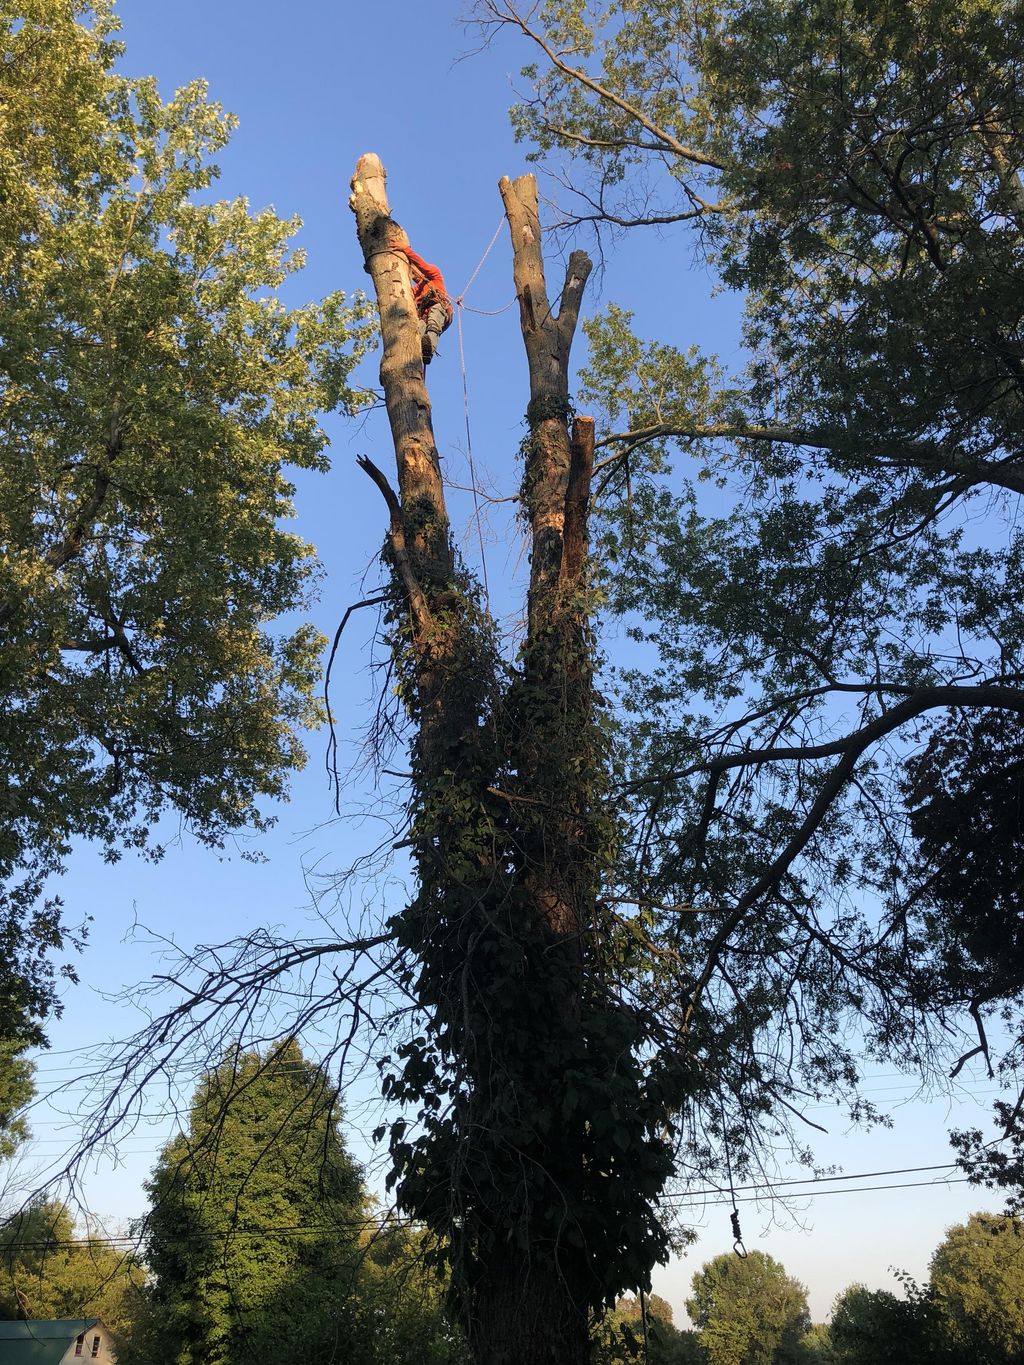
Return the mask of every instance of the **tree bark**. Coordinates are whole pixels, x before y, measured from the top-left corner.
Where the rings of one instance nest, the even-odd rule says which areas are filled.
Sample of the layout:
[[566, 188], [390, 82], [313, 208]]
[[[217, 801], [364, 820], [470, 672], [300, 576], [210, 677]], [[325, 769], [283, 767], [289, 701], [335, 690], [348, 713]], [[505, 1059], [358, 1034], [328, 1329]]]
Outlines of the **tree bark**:
[[440, 465], [432, 427], [430, 398], [427, 391], [409, 270], [405, 256], [390, 249], [394, 245], [408, 245], [408, 236], [391, 217], [386, 190], [386, 174], [378, 157], [371, 153], [360, 157], [351, 184], [350, 206], [356, 217], [357, 233], [378, 302], [383, 346], [380, 375], [395, 447], [401, 500], [406, 512], [411, 504], [420, 500], [429, 514], [411, 536], [410, 547], [418, 555], [436, 561], [436, 569], [443, 577], [451, 572], [452, 558]]
[[[586, 588], [587, 528], [594, 441], [592, 419], [579, 418], [570, 437], [568, 364], [582, 293], [592, 264], [582, 251], [571, 254], [557, 316], [547, 300], [534, 176], [499, 182], [513, 242], [514, 276], [530, 376], [529, 435], [524, 445], [523, 504], [530, 527], [531, 553], [527, 638], [522, 649], [521, 676], [511, 695], [513, 716], [507, 755], [514, 778], [518, 878], [531, 908], [530, 921], [543, 946], [544, 971], [535, 978], [535, 999], [543, 998], [547, 1037], [537, 1042], [555, 1061], [552, 1074], [522, 1081], [524, 1099], [563, 1111], [558, 1059], [578, 1056], [586, 1047], [581, 1019], [584, 939], [595, 919], [598, 860], [591, 818], [602, 771], [594, 734], [593, 655]], [[589, 1248], [553, 1232], [543, 1217], [524, 1209], [529, 1238], [521, 1248], [505, 1234], [485, 1249], [469, 1336], [476, 1360], [491, 1365], [582, 1365], [589, 1357], [588, 1312], [593, 1302], [593, 1269], [588, 1263]], [[576, 1211], [590, 1199], [586, 1175], [572, 1164], [584, 1141], [576, 1114], [566, 1113], [564, 1128], [530, 1154], [551, 1173], [551, 1197]]]
[[[452, 550], [406, 259], [392, 248], [407, 238], [390, 213], [379, 159], [363, 156], [351, 186], [357, 230], [378, 299], [384, 348], [381, 375], [396, 453], [398, 493], [369, 459], [359, 461], [386, 498], [391, 583], [409, 623], [392, 641], [398, 670], [413, 683], [413, 853], [417, 867], [418, 896], [396, 921], [398, 939], [415, 955], [408, 979], [429, 1024], [396, 1071], [389, 1090], [408, 1105], [419, 1104], [423, 1131], [413, 1145], [391, 1132], [399, 1199], [449, 1245], [453, 1289], [477, 1365], [583, 1365], [588, 1358], [588, 1313], [608, 1295], [601, 1278], [608, 1176], [622, 1155], [603, 1151], [591, 1128], [593, 1095], [606, 1093], [606, 1077], [623, 1066], [620, 1024], [594, 1027], [594, 999], [584, 1008], [584, 943], [594, 924], [603, 845], [594, 812], [602, 791], [603, 757], [595, 717], [587, 564], [587, 526], [594, 447], [593, 422], [579, 417], [570, 435], [568, 360], [590, 262], [583, 252], [572, 253], [556, 315], [547, 300], [534, 178], [500, 182], [514, 246], [514, 274], [531, 377], [523, 498], [532, 543], [527, 636], [517, 668], [487, 652], [495, 631]], [[451, 1108], [441, 1111], [437, 1091], [445, 1092]]]
[[377, 155], [368, 153], [359, 159], [351, 184], [350, 206], [356, 218], [357, 234], [377, 298], [383, 346], [380, 374], [395, 450], [399, 494], [395, 495], [383, 473], [368, 459], [359, 462], [380, 489], [389, 508], [389, 554], [395, 570], [396, 585], [409, 615], [413, 684], [417, 694], [418, 748], [425, 772], [435, 772], [453, 748], [466, 741], [477, 722], [473, 705], [452, 702], [446, 690], [458, 652], [458, 598], [453, 592], [455, 560], [432, 421], [407, 258], [393, 247], [409, 243], [407, 234], [391, 216], [386, 191], [386, 173]]
[[523, 499], [531, 530], [532, 554], [528, 610], [531, 635], [542, 629], [549, 591], [556, 584], [561, 564], [561, 549], [570, 458], [568, 365], [583, 292], [593, 265], [584, 252], [574, 250], [569, 259], [556, 316], [548, 301], [541, 248], [541, 233], [535, 176], [527, 175], [513, 181], [504, 176], [499, 183], [512, 239], [514, 258], [513, 273], [529, 370], [530, 402], [527, 415], [531, 434], [524, 473]]

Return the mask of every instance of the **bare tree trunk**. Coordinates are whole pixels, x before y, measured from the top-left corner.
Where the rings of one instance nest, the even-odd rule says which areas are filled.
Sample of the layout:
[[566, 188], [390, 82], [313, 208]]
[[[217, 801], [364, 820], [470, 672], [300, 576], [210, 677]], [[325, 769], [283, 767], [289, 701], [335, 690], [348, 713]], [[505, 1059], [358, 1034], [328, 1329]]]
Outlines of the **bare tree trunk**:
[[[595, 710], [587, 567], [587, 522], [595, 441], [591, 419], [570, 420], [568, 358], [590, 262], [582, 252], [572, 253], [557, 311], [547, 301], [534, 177], [500, 182], [514, 247], [514, 273], [531, 375], [522, 499], [532, 540], [527, 639], [517, 668], [499, 660], [494, 628], [452, 550], [406, 260], [390, 248], [407, 239], [390, 214], [379, 159], [364, 155], [352, 183], [358, 235], [378, 298], [384, 347], [381, 374], [397, 459], [398, 492], [370, 461], [361, 461], [386, 498], [390, 520], [385, 556], [392, 569], [396, 622], [392, 646], [414, 728], [412, 846], [419, 888], [413, 904], [393, 921], [396, 936], [413, 954], [408, 980], [428, 1023], [422, 1035], [405, 1045], [385, 1086], [394, 1098], [418, 1110], [420, 1133], [410, 1140], [399, 1123], [391, 1133], [398, 1197], [446, 1243], [455, 1294], [477, 1365], [583, 1365], [588, 1357], [588, 1318], [622, 1276], [608, 1250], [621, 1242], [615, 1191], [625, 1187], [621, 1131], [594, 1107], [633, 1104], [636, 1088], [626, 1016], [586, 974], [587, 943], [597, 931], [599, 882], [612, 848], [601, 814], [605, 760]], [[642, 1154], [647, 1119], [634, 1122]]]

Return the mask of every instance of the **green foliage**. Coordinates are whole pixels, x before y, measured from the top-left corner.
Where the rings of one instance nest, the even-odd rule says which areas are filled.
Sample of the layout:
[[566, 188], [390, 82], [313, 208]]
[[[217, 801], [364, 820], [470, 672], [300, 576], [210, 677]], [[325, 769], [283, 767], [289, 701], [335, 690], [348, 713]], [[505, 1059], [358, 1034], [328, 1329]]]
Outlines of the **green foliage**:
[[1024, 1233], [1018, 1219], [976, 1213], [963, 1225], [951, 1228], [931, 1259], [929, 1284], [921, 1287], [905, 1274], [897, 1275], [905, 1291], [902, 1299], [887, 1291], [870, 1291], [856, 1284], [836, 1297], [830, 1328], [830, 1343], [834, 1365], [884, 1365], [893, 1358], [893, 1342], [900, 1343], [900, 1359], [910, 1365], [1008, 1365], [1019, 1360], [1024, 1336], [1024, 1282]]
[[[539, 53], [516, 127], [581, 195], [566, 208], [602, 228], [699, 220], [702, 247], [722, 283], [744, 294], [746, 369], [731, 374], [681, 334], [650, 342], [634, 335], [628, 311], [614, 306], [588, 327], [592, 350], [580, 400], [602, 415], [608, 447], [599, 584], [637, 649], [637, 664], [617, 679], [623, 703], [619, 773], [634, 833], [618, 863], [625, 894], [670, 908], [643, 926], [663, 975], [635, 987], [646, 1008], [684, 1021], [679, 1049], [663, 1045], [660, 1060], [690, 1097], [693, 1161], [712, 1161], [726, 1129], [733, 1151], [788, 1128], [787, 1095], [839, 1098], [857, 1119], [877, 1116], [856, 1091], [862, 1040], [909, 1067], [930, 1066], [949, 1044], [934, 1027], [934, 1011], [1007, 1017], [1006, 1075], [1023, 1056], [1024, 959], [1004, 923], [1020, 892], [1019, 714], [1024, 713], [1024, 545], [1015, 510], [1024, 486], [1024, 183], [1024, 114], [1018, 8], [1001, 0], [933, 0], [899, 8], [872, 0], [744, 0], [731, 4], [551, 2], [532, 10], [485, 2], [481, 10], [530, 30]], [[680, 242], [670, 232], [662, 270], [671, 279]]]
[[34, 1077], [34, 1064], [24, 1057], [25, 1045], [0, 1038], [0, 1160], [10, 1158], [29, 1134], [28, 1123], [22, 1111], [35, 1094]]
[[195, 82], [163, 103], [153, 82], [116, 75], [116, 23], [109, 0], [20, 0], [0, 16], [0, 272], [4, 301], [0, 374], [0, 633], [2, 640], [0, 750], [6, 775], [0, 843], [1, 1036], [33, 1036], [54, 999], [48, 952], [65, 941], [58, 902], [37, 903], [43, 879], [61, 868], [73, 837], [97, 839], [111, 859], [127, 846], [160, 856], [150, 830], [163, 811], [174, 810], [201, 841], [218, 847], [229, 830], [264, 824], [260, 802], [283, 794], [288, 773], [304, 760], [298, 732], [321, 716], [312, 694], [322, 641], [309, 626], [275, 634], [272, 619], [305, 606], [316, 573], [312, 549], [281, 524], [292, 514], [288, 468], [325, 469], [325, 438], [317, 413], [356, 405], [348, 373], [369, 339], [367, 305], [336, 295], [306, 307], [285, 308], [275, 293], [303, 261], [288, 243], [299, 223], [210, 198], [217, 154], [234, 124]]
[[346, 1150], [340, 1130], [341, 1102], [324, 1072], [304, 1059], [296, 1042], [284, 1042], [263, 1055], [235, 1050], [200, 1082], [193, 1100], [188, 1128], [166, 1147], [148, 1187], [153, 1207], [143, 1226], [147, 1266], [151, 1274], [125, 1359], [153, 1365], [239, 1365], [262, 1359], [270, 1342], [284, 1363], [328, 1361], [342, 1356], [356, 1365], [423, 1360], [429, 1365], [457, 1365], [462, 1347], [442, 1315], [440, 1286], [419, 1264], [421, 1249], [413, 1235], [388, 1226], [377, 1234], [359, 1171]]
[[45, 1319], [99, 1317], [116, 1335], [126, 1330], [143, 1278], [142, 1269], [132, 1255], [116, 1250], [101, 1237], [76, 1238], [73, 1218], [66, 1205], [56, 1200], [38, 1199], [0, 1225], [0, 1316], [11, 1319], [27, 1317]]
[[1019, 1216], [1024, 1212], [1024, 1123], [1019, 1107], [1003, 1101], [997, 1101], [994, 1106], [996, 1122], [1002, 1141], [993, 1144], [979, 1128], [951, 1132], [951, 1143], [959, 1154], [958, 1163], [966, 1172], [971, 1183], [1003, 1190], [1007, 1194], [1006, 1213]]
[[648, 1297], [647, 1343], [645, 1349], [641, 1302], [637, 1297], [623, 1298], [596, 1323], [592, 1331], [592, 1365], [706, 1365], [707, 1358], [692, 1331], [679, 1331], [673, 1326], [671, 1306], [663, 1299], [653, 1294]]
[[204, 1076], [193, 1099], [188, 1127], [165, 1148], [148, 1188], [152, 1207], [144, 1226], [147, 1264], [154, 1277], [147, 1353], [169, 1365], [254, 1359], [269, 1339], [279, 1342], [289, 1359], [314, 1358], [333, 1331], [350, 1340], [352, 1324], [332, 1322], [333, 1315], [346, 1313], [342, 1289], [355, 1272], [355, 1253], [366, 1213], [360, 1173], [342, 1144], [338, 1097], [325, 1076], [303, 1058], [296, 1043], [288, 1042], [266, 1054], [229, 1052], [218, 1069]]
[[710, 1365], [780, 1365], [802, 1359], [801, 1343], [810, 1326], [806, 1289], [769, 1256], [756, 1250], [742, 1258], [727, 1253], [714, 1258], [693, 1276], [693, 1297], [687, 1300], [687, 1310], [698, 1331], [698, 1339]]
[[978, 1001], [1013, 992], [1024, 974], [1024, 932], [1017, 911], [1024, 893], [1024, 719], [1006, 713], [958, 714], [933, 727], [926, 747], [908, 763], [907, 786], [910, 827], [928, 867], [934, 869], [922, 896], [929, 936], [942, 949], [944, 977], [968, 988]]
[[837, 1365], [829, 1324], [812, 1324], [801, 1339], [799, 1352], [796, 1358], [804, 1365]]
[[429, 1265], [428, 1243], [423, 1233], [386, 1225], [364, 1239], [357, 1286], [357, 1341], [350, 1355], [355, 1365], [421, 1365], [469, 1365], [469, 1358], [461, 1332], [451, 1324], [446, 1312], [444, 1283]]
[[972, 1215], [965, 1224], [952, 1227], [933, 1255], [930, 1266], [930, 1288], [957, 1358], [985, 1365], [1009, 1365], [1020, 1358], [1024, 1340], [1024, 1224], [1015, 1218], [980, 1213]]

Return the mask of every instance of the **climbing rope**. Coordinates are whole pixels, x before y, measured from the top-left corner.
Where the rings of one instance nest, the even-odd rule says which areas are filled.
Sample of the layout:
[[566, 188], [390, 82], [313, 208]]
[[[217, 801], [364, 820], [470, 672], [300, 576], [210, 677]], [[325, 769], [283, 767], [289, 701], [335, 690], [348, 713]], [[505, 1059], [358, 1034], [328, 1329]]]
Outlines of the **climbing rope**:
[[461, 304], [465, 294], [473, 284], [495, 243], [501, 231], [504, 221], [504, 216], [502, 216], [486, 248], [477, 265], [463, 289], [456, 299], [456, 303]]
[[485, 600], [488, 612], [490, 611], [489, 587], [484, 542], [482, 532], [482, 523], [472, 445], [467, 373], [465, 361], [462, 321], [462, 304], [457, 300], [457, 330], [464, 403], [464, 413], [467, 447], [467, 455], [481, 561], [482, 577]]
[[517, 301], [517, 297], [513, 297], [507, 304], [500, 308], [495, 310], [488, 310], [476, 309], [464, 304], [460, 300], [456, 300], [461, 310], [481, 316], [493, 317], [498, 316], [508, 311]]
[[463, 289], [455, 298], [458, 343], [462, 380], [467, 448], [467, 454], [481, 562], [483, 584], [486, 604], [490, 611], [489, 587], [484, 542], [482, 532], [482, 521], [472, 444], [468, 382], [463, 332], [462, 315], [465, 310], [484, 316], [496, 316], [506, 311], [516, 300], [497, 310], [481, 310], [470, 308], [464, 302], [465, 295], [476, 279], [496, 242], [504, 224], [504, 216], [502, 216], [488, 244]]
[[748, 1254], [744, 1246], [732, 1172], [723, 1097], [720, 1090], [719, 1095], [721, 1113], [723, 1146], [726, 1163], [729, 1188], [732, 1206], [730, 1217], [733, 1240], [733, 1250], [740, 1259], [746, 1259]]

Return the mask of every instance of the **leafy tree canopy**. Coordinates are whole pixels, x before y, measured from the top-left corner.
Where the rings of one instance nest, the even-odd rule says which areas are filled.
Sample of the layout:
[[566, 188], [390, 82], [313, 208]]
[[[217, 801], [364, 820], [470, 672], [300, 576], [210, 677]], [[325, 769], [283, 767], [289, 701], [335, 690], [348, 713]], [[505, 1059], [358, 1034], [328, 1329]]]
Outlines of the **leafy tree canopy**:
[[914, 1285], [907, 1285], [910, 1292], [905, 1299], [885, 1290], [870, 1291], [861, 1285], [852, 1285], [835, 1299], [830, 1327], [830, 1344], [836, 1361], [844, 1365], [878, 1365], [892, 1358], [893, 1341], [900, 1342], [901, 1357], [911, 1364], [945, 1360], [945, 1336], [932, 1298]]
[[312, 549], [281, 524], [291, 515], [289, 468], [326, 468], [320, 412], [356, 405], [348, 375], [366, 340], [367, 305], [335, 295], [307, 307], [285, 308], [275, 293], [303, 259], [288, 243], [299, 225], [208, 194], [233, 123], [196, 82], [163, 103], [153, 81], [120, 77], [111, 0], [19, 0], [0, 14], [0, 448], [0, 653], [0, 751], [5, 776], [0, 841], [0, 1036], [34, 1037], [55, 996], [47, 952], [65, 941], [58, 901], [39, 902], [44, 879], [60, 869], [75, 836], [97, 840], [111, 859], [127, 846], [160, 856], [150, 830], [163, 811], [175, 810], [201, 841], [217, 847], [229, 830], [264, 824], [259, 802], [283, 795], [287, 773], [304, 760], [298, 730], [320, 719], [312, 694], [321, 640], [309, 626], [274, 634], [272, 619], [307, 603], [315, 568]]
[[686, 1303], [687, 1310], [698, 1331], [698, 1339], [711, 1365], [766, 1365], [800, 1359], [800, 1341], [810, 1326], [806, 1288], [787, 1274], [780, 1263], [756, 1249], [743, 1258], [727, 1253], [714, 1258], [692, 1277], [693, 1295]]
[[647, 1327], [645, 1344], [642, 1303], [636, 1296], [623, 1297], [595, 1326], [592, 1336], [592, 1353], [593, 1365], [676, 1365], [704, 1365], [707, 1359], [693, 1332], [681, 1331], [674, 1326], [671, 1306], [660, 1295], [652, 1294], [647, 1297]]
[[24, 1057], [25, 1046], [14, 1041], [0, 1039], [0, 1160], [11, 1157], [28, 1135], [28, 1123], [22, 1112], [35, 1093], [33, 1063]]
[[284, 1362], [324, 1362], [343, 1357], [356, 1365], [423, 1360], [429, 1365], [453, 1365], [461, 1359], [461, 1342], [444, 1321], [439, 1284], [418, 1267], [416, 1238], [399, 1228], [376, 1231], [359, 1170], [347, 1152], [340, 1128], [341, 1102], [324, 1072], [305, 1059], [296, 1043], [290, 1040], [263, 1054], [234, 1050], [200, 1082], [193, 1100], [188, 1127], [165, 1148], [148, 1187], [153, 1207], [143, 1226], [147, 1266], [151, 1273], [128, 1358], [163, 1365], [238, 1365], [264, 1359], [269, 1343]]
[[126, 1329], [144, 1273], [134, 1258], [114, 1249], [103, 1237], [76, 1238], [74, 1221], [68, 1207], [58, 1200], [39, 1199], [0, 1225], [0, 1316], [9, 1319], [35, 1318], [50, 1319], [98, 1316], [116, 1334]]
[[985, 1365], [1006, 1365], [1020, 1358], [1024, 1337], [1024, 1226], [1019, 1219], [977, 1212], [964, 1224], [952, 1227], [932, 1257], [929, 1283], [953, 1345], [961, 1358]]
[[[693, 1161], [705, 1150], [697, 1129], [740, 1143], [763, 1118], [782, 1126], [803, 1097], [846, 1094], [855, 1116], [873, 1115], [855, 1089], [862, 1041], [909, 1066], [937, 1063], [947, 1045], [934, 1020], [962, 1020], [988, 1059], [987, 1018], [1008, 1011], [1007, 1078], [1020, 1056], [1024, 954], [1004, 924], [1024, 882], [1020, 771], [1024, 708], [1024, 619], [1018, 587], [1024, 556], [1016, 509], [1024, 484], [1020, 415], [1024, 398], [1024, 136], [1018, 6], [1001, 0], [934, 0], [897, 8], [872, 0], [741, 0], [737, 5], [555, 1], [528, 10], [508, 0], [482, 0], [481, 22], [516, 27], [537, 54], [516, 117], [519, 132], [571, 188], [567, 219], [615, 231], [691, 222], [720, 281], [744, 293], [747, 368], [734, 374], [680, 336], [650, 342], [635, 335], [629, 313], [616, 305], [590, 324], [591, 361], [581, 377], [581, 404], [598, 413], [606, 512], [601, 570], [610, 605], [642, 646], [642, 665], [620, 677], [625, 716], [618, 803], [631, 817], [621, 888], [645, 907], [632, 932], [650, 942], [665, 991], [646, 979], [637, 993], [656, 1021], [661, 1056], [690, 1070]], [[717, 1118], [719, 1086], [736, 1121]]]

